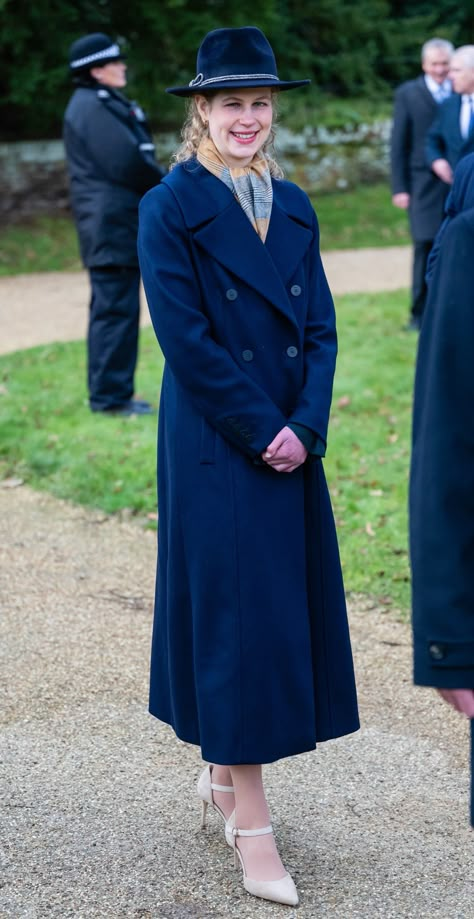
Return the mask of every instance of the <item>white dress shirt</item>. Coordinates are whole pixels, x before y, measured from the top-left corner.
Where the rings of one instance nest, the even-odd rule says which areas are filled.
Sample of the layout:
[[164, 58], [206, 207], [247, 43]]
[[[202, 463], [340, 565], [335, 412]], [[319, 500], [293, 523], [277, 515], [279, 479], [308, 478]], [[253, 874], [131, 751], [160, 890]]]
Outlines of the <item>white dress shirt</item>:
[[440, 103], [450, 96], [452, 91], [451, 83], [449, 79], [445, 79], [442, 84], [437, 83], [430, 75], [426, 74], [425, 73], [424, 78], [427, 88], [437, 103]]

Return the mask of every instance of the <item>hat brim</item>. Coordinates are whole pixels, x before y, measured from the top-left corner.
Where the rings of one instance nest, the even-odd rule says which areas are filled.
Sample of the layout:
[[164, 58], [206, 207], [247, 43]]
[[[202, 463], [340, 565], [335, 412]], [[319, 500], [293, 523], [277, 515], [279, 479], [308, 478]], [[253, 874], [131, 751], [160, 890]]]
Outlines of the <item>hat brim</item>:
[[183, 97], [187, 97], [199, 94], [204, 95], [210, 92], [219, 91], [229, 89], [269, 87], [279, 91], [288, 90], [308, 85], [311, 81], [309, 79], [296, 81], [264, 80], [250, 80], [216, 81], [215, 83], [207, 82], [205, 86], [201, 84], [167, 88], [167, 93]]

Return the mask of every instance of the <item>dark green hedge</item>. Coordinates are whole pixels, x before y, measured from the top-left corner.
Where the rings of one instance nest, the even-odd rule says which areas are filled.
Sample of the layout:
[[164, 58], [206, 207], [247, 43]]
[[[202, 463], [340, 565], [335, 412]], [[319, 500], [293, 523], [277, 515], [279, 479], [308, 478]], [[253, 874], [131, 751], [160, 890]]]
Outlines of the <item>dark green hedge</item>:
[[0, 130], [3, 140], [57, 136], [61, 129], [62, 113], [71, 90], [67, 68], [67, 51], [72, 40], [90, 31], [105, 31], [122, 41], [128, 51], [129, 91], [147, 109], [155, 128], [172, 127], [182, 119], [182, 105], [162, 92], [165, 86], [189, 80], [194, 74], [196, 49], [203, 35], [212, 28], [253, 24], [265, 29], [275, 49], [281, 75], [288, 77], [310, 76], [314, 85], [313, 92], [345, 97], [389, 98], [393, 85], [419, 72], [419, 49], [424, 40], [436, 34], [461, 44], [474, 40], [474, 1], [394, 2], [387, 0], [211, 0], [99, 0], [78, 0], [74, 3], [46, 0], [0, 0]]

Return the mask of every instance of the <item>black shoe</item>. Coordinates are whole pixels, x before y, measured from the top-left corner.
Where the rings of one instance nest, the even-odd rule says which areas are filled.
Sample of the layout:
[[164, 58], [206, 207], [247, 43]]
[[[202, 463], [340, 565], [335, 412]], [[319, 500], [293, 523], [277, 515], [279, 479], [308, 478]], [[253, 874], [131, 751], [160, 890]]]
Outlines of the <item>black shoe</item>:
[[140, 400], [131, 400], [121, 405], [113, 406], [109, 408], [92, 408], [92, 411], [97, 412], [101, 412], [108, 415], [118, 415], [123, 416], [155, 414], [155, 410], [150, 403]]
[[421, 328], [421, 318], [417, 316], [412, 316], [409, 321], [404, 327], [404, 331], [415, 331], [419, 332]]

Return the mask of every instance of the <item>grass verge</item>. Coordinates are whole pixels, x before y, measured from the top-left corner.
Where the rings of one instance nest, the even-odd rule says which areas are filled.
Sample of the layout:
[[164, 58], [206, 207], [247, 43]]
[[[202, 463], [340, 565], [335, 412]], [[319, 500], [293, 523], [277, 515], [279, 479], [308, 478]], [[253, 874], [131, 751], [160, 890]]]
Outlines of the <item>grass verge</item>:
[[[412, 384], [416, 337], [400, 331], [406, 310], [406, 293], [399, 292], [387, 294], [353, 295], [338, 298], [338, 320], [340, 347], [327, 458], [325, 466], [339, 530], [340, 545], [347, 590], [375, 595], [382, 602], [405, 610], [409, 603], [406, 512]], [[85, 348], [82, 342], [37, 347], [0, 358], [0, 478], [22, 480], [34, 488], [112, 513], [135, 515], [145, 524], [151, 526], [156, 506], [155, 474], [156, 456], [156, 417], [107, 417], [89, 412], [85, 396]], [[150, 328], [141, 333], [141, 352], [137, 378], [137, 392], [157, 404], [163, 360]]]

